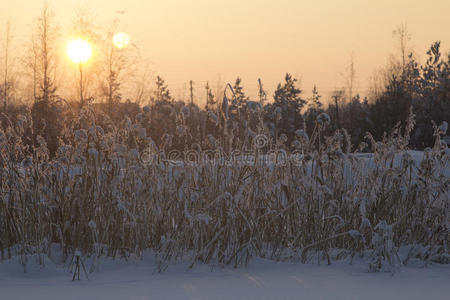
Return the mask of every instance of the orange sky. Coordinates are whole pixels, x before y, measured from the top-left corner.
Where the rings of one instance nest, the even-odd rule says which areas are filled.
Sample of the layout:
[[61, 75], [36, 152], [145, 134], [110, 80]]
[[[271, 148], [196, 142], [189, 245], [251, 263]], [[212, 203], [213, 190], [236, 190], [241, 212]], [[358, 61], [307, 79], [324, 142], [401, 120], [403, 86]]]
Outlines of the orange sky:
[[[301, 79], [303, 88], [309, 91], [315, 83], [324, 96], [333, 89], [343, 85], [342, 74], [352, 52], [354, 53], [359, 91], [364, 93], [368, 86], [368, 78], [376, 67], [385, 65], [390, 53], [395, 53], [395, 44], [392, 35], [393, 29], [401, 23], [406, 23], [412, 37], [411, 45], [422, 58], [429, 45], [436, 40], [441, 40], [444, 51], [450, 50], [450, 0], [344, 0], [317, 0], [313, 1], [287, 0], [268, 1], [264, 0], [229, 0], [225, 1], [205, 0], [166, 0], [162, 1], [142, 0], [93, 0], [87, 1], [65, 0], [49, 1], [62, 28], [68, 27], [73, 17], [75, 9], [81, 5], [90, 8], [99, 23], [118, 16], [135, 43], [139, 45], [142, 54], [151, 64], [152, 71], [166, 79], [175, 96], [191, 78], [203, 87], [207, 79], [213, 84], [221, 73], [222, 79], [232, 81], [237, 75], [241, 76], [249, 94], [256, 95], [257, 78], [261, 77], [266, 87], [272, 92], [275, 85], [282, 80], [284, 73], [288, 71]], [[9, 18], [15, 30], [15, 35], [23, 42], [31, 30], [32, 19], [38, 15], [43, 2], [39, 0], [0, 0], [0, 30]], [[119, 16], [116, 11], [125, 11]], [[203, 89], [197, 93], [203, 96]]]

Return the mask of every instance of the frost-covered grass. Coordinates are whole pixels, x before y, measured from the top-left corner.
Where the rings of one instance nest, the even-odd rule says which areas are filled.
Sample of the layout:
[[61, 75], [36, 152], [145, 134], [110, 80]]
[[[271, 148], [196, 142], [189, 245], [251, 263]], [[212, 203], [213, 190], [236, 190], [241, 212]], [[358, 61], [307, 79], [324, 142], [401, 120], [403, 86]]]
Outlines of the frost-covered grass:
[[[62, 259], [77, 275], [97, 269], [98, 263], [104, 257], [120, 258], [139, 257], [148, 249], [156, 253], [158, 271], [165, 270], [169, 264], [180, 261], [189, 263], [190, 268], [199, 263], [239, 266], [245, 265], [254, 257], [280, 261], [325, 262], [362, 256], [368, 264], [369, 271], [396, 270], [413, 259], [428, 262], [449, 263], [449, 150], [439, 139], [445, 132], [443, 126], [435, 128], [436, 145], [431, 149], [426, 149], [421, 160], [416, 160], [407, 148], [409, 135], [414, 124], [412, 116], [404, 129], [397, 127], [381, 141], [376, 141], [368, 135], [368, 146], [372, 153], [369, 157], [359, 154], [360, 147], [352, 147], [345, 130], [339, 130], [329, 137], [322, 135], [330, 118], [319, 115], [314, 133], [310, 136], [299, 130], [294, 148], [301, 149], [302, 159], [285, 163], [223, 164], [181, 162], [181, 166], [167, 159], [151, 164], [143, 163], [142, 156], [150, 148], [152, 152], [165, 150], [166, 142], [157, 147], [142, 127], [139, 119], [132, 121], [128, 119], [121, 124], [109, 124], [108, 129], [98, 126], [94, 115], [88, 109], [66, 129], [57, 156], [50, 159], [44, 139], [38, 138], [34, 149], [26, 149], [21, 137], [30, 122], [28, 116], [0, 132], [0, 189], [2, 200], [0, 204], [0, 260], [6, 260], [16, 256], [25, 266], [30, 255], [36, 256], [42, 265], [52, 254], [52, 244], [59, 244], [62, 249]], [[252, 146], [253, 157], [258, 158], [264, 149], [279, 150], [286, 149], [280, 140], [260, 128], [260, 136], [265, 133], [268, 141]], [[223, 139], [212, 143], [216, 149], [227, 149], [229, 134], [225, 127]], [[405, 256], [398, 256], [400, 247], [409, 249]], [[83, 263], [87, 257], [90, 261], [89, 266]]]

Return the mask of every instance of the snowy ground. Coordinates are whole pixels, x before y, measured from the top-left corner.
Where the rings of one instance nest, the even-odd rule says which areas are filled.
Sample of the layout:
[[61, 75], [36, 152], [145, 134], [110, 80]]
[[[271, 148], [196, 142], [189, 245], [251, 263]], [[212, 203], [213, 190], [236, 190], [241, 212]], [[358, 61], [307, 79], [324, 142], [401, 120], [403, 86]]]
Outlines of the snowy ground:
[[0, 263], [0, 300], [25, 299], [47, 299], [165, 299], [338, 299], [396, 299], [449, 299], [450, 291], [450, 265], [433, 265], [425, 268], [417, 267], [405, 267], [394, 273], [367, 273], [365, 264], [334, 263], [332, 266], [279, 263], [255, 258], [247, 268], [235, 269], [197, 265], [191, 270], [187, 270], [187, 265], [180, 264], [170, 267], [165, 273], [155, 273], [155, 263], [149, 258], [138, 263], [103, 261], [100, 271], [91, 274], [89, 279], [73, 282], [70, 274], [66, 268], [54, 266], [51, 262], [47, 262], [46, 268], [42, 269], [31, 261], [26, 275], [16, 260]]

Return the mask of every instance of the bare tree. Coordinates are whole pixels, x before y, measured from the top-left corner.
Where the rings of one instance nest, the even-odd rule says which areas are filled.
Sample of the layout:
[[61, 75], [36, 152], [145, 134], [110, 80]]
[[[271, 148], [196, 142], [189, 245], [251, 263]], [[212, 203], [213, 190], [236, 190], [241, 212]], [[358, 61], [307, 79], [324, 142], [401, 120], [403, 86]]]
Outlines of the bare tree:
[[[356, 78], [355, 61], [354, 55], [353, 51], [350, 55], [350, 59], [345, 71], [343, 75], [345, 83], [345, 87], [344, 89], [346, 93], [342, 100], [347, 103], [348, 113], [349, 129], [353, 131], [353, 121], [354, 115], [352, 107], [352, 102], [354, 97], [355, 91], [357, 88]], [[336, 98], [336, 94], [333, 94], [334, 98]], [[338, 114], [338, 107], [337, 112]]]
[[32, 143], [38, 144], [38, 136], [43, 137], [52, 156], [58, 148], [58, 138], [61, 133], [63, 120], [63, 116], [59, 111], [56, 95], [57, 87], [55, 83], [57, 75], [58, 63], [57, 49], [56, 46], [59, 35], [59, 29], [55, 21], [55, 17], [49, 6], [45, 4], [42, 9], [34, 24], [34, 28], [29, 45], [29, 50], [25, 59], [25, 67], [28, 74], [32, 73], [33, 94], [34, 102], [31, 108], [31, 115], [33, 119], [33, 134]]
[[368, 97], [371, 102], [373, 102], [373, 101], [381, 96], [385, 88], [386, 84], [386, 76], [385, 72], [386, 72], [385, 68], [381, 67], [379, 67], [374, 70], [369, 78], [369, 84]]
[[398, 42], [398, 48], [399, 46], [401, 64], [403, 72], [405, 71], [407, 57], [410, 51], [408, 44], [411, 39], [411, 36], [409, 32], [405, 23], [401, 23], [403, 24], [398, 25], [396, 29], [393, 32], [393, 36]]
[[122, 85], [130, 83], [131, 85], [131, 80], [127, 80], [132, 78], [136, 71], [137, 62], [139, 61], [138, 51], [136, 45], [132, 44], [119, 47], [113, 44], [113, 37], [119, 32], [120, 22], [116, 17], [109, 26], [106, 33], [101, 41], [102, 50], [100, 56], [100, 66], [99, 70], [100, 74], [100, 87], [102, 95], [108, 104], [108, 109], [111, 114], [115, 103], [119, 103], [122, 98]]
[[54, 14], [46, 3], [43, 8], [39, 16], [36, 20], [34, 31], [31, 38], [31, 43], [29, 49], [29, 53], [26, 59], [26, 68], [31, 71], [33, 78], [33, 94], [35, 102], [41, 100], [47, 102], [55, 95], [56, 89], [55, 82], [57, 63], [57, 58], [55, 46], [55, 42], [59, 34], [59, 30], [54, 20]]
[[5, 112], [8, 104], [10, 84], [11, 85], [9, 78], [9, 73], [8, 73], [10, 65], [9, 63], [10, 61], [10, 52], [9, 54], [11, 43], [11, 28], [10, 23], [11, 22], [7, 21], [6, 26], [4, 40], [4, 42], [2, 46], [4, 54], [3, 61], [4, 62], [3, 69], [3, 73], [4, 77], [2, 91], [3, 101], [3, 105]]
[[[72, 35], [75, 37], [80, 38], [86, 41], [90, 44], [97, 45], [101, 44], [101, 39], [98, 33], [98, 28], [94, 26], [94, 19], [89, 11], [83, 8], [79, 8], [76, 12], [72, 28]], [[79, 107], [83, 107], [86, 101], [91, 93], [93, 77], [98, 70], [98, 59], [91, 58], [89, 63], [85, 62], [77, 64], [78, 80]]]
[[350, 55], [350, 59], [346, 72], [346, 88], [348, 95], [348, 101], [351, 102], [353, 98], [355, 89], [356, 89], [356, 75], [355, 62], [354, 55], [353, 51]]
[[386, 86], [389, 84], [393, 77], [399, 78], [406, 75], [407, 68], [409, 57], [413, 51], [409, 44], [411, 39], [411, 35], [408, 30], [406, 24], [403, 23], [397, 26], [392, 33], [397, 45], [399, 53], [391, 55], [389, 61], [386, 66], [376, 69], [370, 78], [369, 97], [372, 101], [380, 96], [384, 91]]
[[147, 64], [137, 69], [133, 77], [133, 81], [132, 85], [133, 89], [133, 96], [134, 102], [141, 105], [147, 102], [150, 98], [151, 89], [150, 88], [151, 82], [150, 84], [151, 78], [151, 72]]

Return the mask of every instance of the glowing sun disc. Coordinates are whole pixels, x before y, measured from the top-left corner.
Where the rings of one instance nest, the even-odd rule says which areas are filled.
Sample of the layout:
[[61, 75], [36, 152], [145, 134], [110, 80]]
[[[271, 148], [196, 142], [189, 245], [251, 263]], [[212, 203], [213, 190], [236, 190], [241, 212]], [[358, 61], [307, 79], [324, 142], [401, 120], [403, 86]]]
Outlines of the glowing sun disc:
[[70, 41], [67, 47], [67, 53], [70, 59], [75, 63], [84, 63], [88, 61], [92, 54], [92, 48], [88, 41], [78, 38], [71, 41]]
[[113, 44], [116, 48], [121, 49], [128, 47], [130, 43], [130, 37], [127, 33], [121, 32], [117, 32], [119, 33], [114, 34], [113, 39]]

